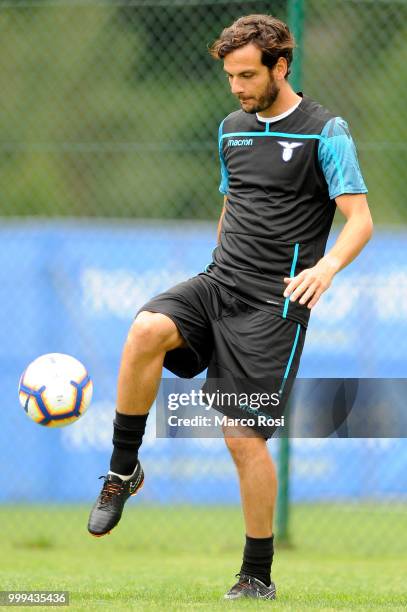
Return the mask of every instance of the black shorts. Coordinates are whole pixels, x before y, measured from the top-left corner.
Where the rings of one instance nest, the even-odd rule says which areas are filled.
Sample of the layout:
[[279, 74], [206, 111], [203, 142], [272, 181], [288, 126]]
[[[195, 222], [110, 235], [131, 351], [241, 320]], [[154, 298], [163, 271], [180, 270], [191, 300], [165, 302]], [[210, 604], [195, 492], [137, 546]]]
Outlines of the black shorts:
[[[267, 392], [279, 392], [281, 400], [279, 410], [283, 409], [297, 373], [306, 333], [305, 327], [298, 323], [256, 308], [244, 302], [204, 275], [198, 275], [173, 287], [153, 298], [138, 310], [165, 314], [174, 322], [188, 347], [175, 349], [166, 353], [164, 366], [179, 377], [192, 378], [207, 368], [207, 379], [228, 381], [228, 389], [247, 386]], [[251, 410], [250, 406], [239, 406], [231, 407], [217, 406], [218, 410], [233, 418], [246, 417], [259, 413], [258, 409]], [[266, 430], [261, 427], [253, 427], [264, 435]], [[265, 408], [265, 414], [270, 415], [270, 411]], [[270, 437], [271, 428], [265, 437]]]

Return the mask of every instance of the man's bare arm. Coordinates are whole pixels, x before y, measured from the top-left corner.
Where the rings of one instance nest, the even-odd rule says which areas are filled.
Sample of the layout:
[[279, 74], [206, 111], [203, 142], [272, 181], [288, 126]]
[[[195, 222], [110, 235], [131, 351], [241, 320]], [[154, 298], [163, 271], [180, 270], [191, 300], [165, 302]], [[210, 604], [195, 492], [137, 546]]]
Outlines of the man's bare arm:
[[223, 206], [220, 217], [218, 222], [217, 233], [217, 242], [219, 245], [221, 232], [221, 227], [222, 223], [226, 208], [225, 209], [227, 198], [227, 196], [224, 196], [224, 201]]
[[299, 298], [299, 303], [304, 304], [308, 302], [308, 308], [311, 309], [317, 302], [324, 291], [329, 288], [335, 274], [355, 259], [372, 236], [373, 230], [373, 223], [365, 194], [345, 194], [336, 198], [337, 205], [347, 220], [333, 247], [314, 267], [304, 270], [294, 278], [283, 278], [287, 286], [284, 292], [284, 297], [291, 296], [290, 301], [295, 301]]

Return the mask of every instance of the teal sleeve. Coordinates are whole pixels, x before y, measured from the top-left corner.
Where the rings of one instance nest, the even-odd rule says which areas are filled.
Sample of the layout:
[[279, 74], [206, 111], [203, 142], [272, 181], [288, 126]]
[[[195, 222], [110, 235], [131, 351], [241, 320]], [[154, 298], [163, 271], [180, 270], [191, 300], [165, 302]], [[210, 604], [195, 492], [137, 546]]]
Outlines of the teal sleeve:
[[367, 193], [367, 189], [359, 166], [355, 144], [349, 132], [347, 123], [340, 117], [335, 117], [327, 122], [322, 131], [318, 151], [318, 156], [319, 162], [328, 186], [330, 199], [333, 199], [343, 194], [350, 194]]
[[227, 195], [229, 186], [228, 185], [228, 173], [225, 162], [223, 154], [222, 138], [223, 132], [223, 125], [224, 121], [223, 120], [219, 127], [218, 138], [218, 143], [220, 163], [221, 175], [221, 180], [219, 190], [222, 194]]

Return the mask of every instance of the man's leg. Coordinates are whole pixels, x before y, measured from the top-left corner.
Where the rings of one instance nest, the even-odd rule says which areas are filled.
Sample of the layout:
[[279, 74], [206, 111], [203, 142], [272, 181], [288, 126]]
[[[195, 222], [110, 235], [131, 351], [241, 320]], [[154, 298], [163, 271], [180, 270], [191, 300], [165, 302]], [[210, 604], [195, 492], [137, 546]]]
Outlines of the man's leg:
[[271, 566], [274, 552], [273, 545], [273, 519], [277, 488], [276, 469], [267, 448], [266, 440], [257, 433], [252, 437], [240, 437], [243, 433], [231, 428], [224, 428], [225, 441], [235, 463], [239, 477], [241, 497], [246, 530], [246, 540], [240, 573], [243, 577], [229, 592], [226, 597], [231, 598], [236, 598], [242, 595], [242, 582], [244, 591], [247, 587], [245, 581], [247, 576], [261, 581], [268, 589], [264, 588], [260, 584], [249, 585], [264, 597], [273, 599], [275, 595], [275, 587], [271, 580]]
[[157, 394], [160, 382], [164, 358], [167, 351], [184, 346], [185, 342], [179, 332], [174, 322], [164, 314], [142, 311], [137, 317], [130, 330], [124, 346], [118, 380], [117, 405], [114, 423], [113, 442], [113, 451], [110, 463], [110, 469], [109, 473], [117, 475], [123, 479], [130, 478], [137, 465], [138, 453], [145, 430], [148, 414]]
[[[282, 414], [298, 369], [306, 331], [299, 323], [270, 313], [250, 307], [237, 299], [230, 298], [226, 317], [216, 319], [214, 330], [214, 353], [208, 368], [208, 378], [221, 381], [222, 390], [238, 392], [244, 391], [245, 395], [254, 399], [253, 393], [266, 392], [270, 399], [284, 388], [276, 405], [271, 402], [266, 411], [268, 417], [277, 418]], [[240, 482], [241, 496], [246, 528], [246, 540], [239, 582], [225, 595], [229, 599], [243, 597], [261, 597], [274, 599], [276, 589], [271, 581], [270, 571], [273, 557], [273, 514], [276, 497], [277, 482], [275, 468], [267, 450], [266, 440], [250, 428], [240, 432], [228, 427], [224, 432], [225, 440], [236, 465]], [[230, 411], [225, 404], [220, 411], [230, 417], [247, 419], [248, 413], [244, 405], [240, 411], [237, 404]], [[272, 435], [274, 428], [260, 427], [265, 434]]]
[[118, 380], [117, 405], [117, 412], [128, 415], [143, 415], [148, 413], [157, 394], [160, 381], [164, 358], [167, 351], [185, 346], [185, 342], [179, 332], [174, 322], [168, 317], [160, 313], [154, 313], [143, 311], [136, 318], [130, 330], [124, 346]]
[[268, 538], [273, 534], [273, 518], [277, 489], [277, 480], [275, 467], [267, 448], [266, 440], [262, 437], [232, 437], [225, 434], [225, 441], [234, 461], [238, 472], [242, 504], [247, 535], [253, 538]]
[[173, 321], [163, 314], [143, 311], [137, 317], [130, 330], [124, 347], [119, 374], [117, 408], [114, 421], [113, 448], [109, 472], [105, 479], [102, 490], [90, 514], [88, 525], [88, 530], [92, 535], [101, 536], [109, 532], [120, 520], [124, 505], [130, 495], [135, 495], [143, 484], [144, 476], [138, 457], [138, 451], [141, 445], [146, 425], [148, 413], [155, 398], [159, 387], [164, 358], [167, 351], [185, 346], [185, 342]]

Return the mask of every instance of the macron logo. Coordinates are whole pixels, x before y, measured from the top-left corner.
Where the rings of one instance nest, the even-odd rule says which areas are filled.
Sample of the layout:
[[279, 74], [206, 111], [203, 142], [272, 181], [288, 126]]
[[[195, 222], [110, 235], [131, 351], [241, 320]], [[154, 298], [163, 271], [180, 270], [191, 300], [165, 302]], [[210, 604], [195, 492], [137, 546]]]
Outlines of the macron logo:
[[253, 144], [253, 139], [251, 138], [246, 138], [242, 139], [229, 139], [227, 143], [228, 146], [233, 147], [248, 146], [252, 146]]

